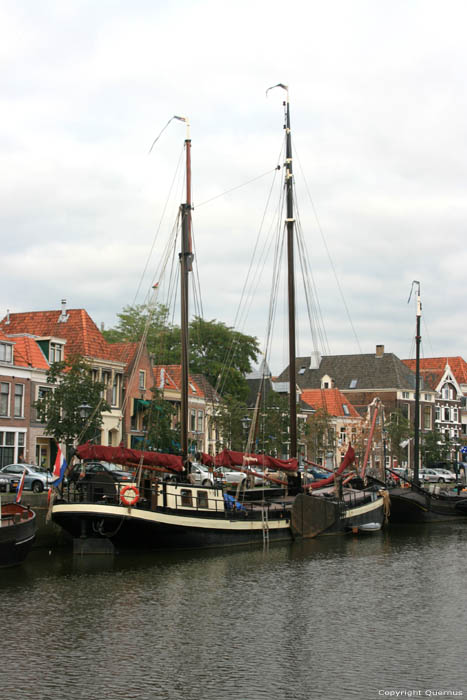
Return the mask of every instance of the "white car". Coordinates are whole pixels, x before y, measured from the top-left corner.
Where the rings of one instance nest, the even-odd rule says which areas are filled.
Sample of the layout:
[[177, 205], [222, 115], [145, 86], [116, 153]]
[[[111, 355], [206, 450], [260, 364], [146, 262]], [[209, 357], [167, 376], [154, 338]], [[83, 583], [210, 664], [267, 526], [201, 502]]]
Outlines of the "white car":
[[220, 470], [210, 471], [206, 466], [199, 464], [192, 464], [190, 474], [190, 481], [195, 485], [199, 485], [208, 487], [212, 487], [220, 481], [224, 481], [220, 474]]
[[453, 473], [443, 469], [434, 469], [426, 468], [419, 471], [419, 477], [421, 481], [436, 483], [455, 482], [456, 478]]
[[[246, 480], [248, 476], [245, 472], [227, 468], [228, 467], [221, 467], [217, 470], [222, 472], [222, 480], [229, 484], [237, 484], [242, 483]], [[255, 475], [254, 480], [255, 486], [262, 485], [264, 484], [264, 478]], [[245, 469], [249, 469], [257, 473], [262, 473], [262, 469], [256, 468], [252, 465], [251, 467], [245, 467]]]
[[439, 468], [440, 469], [437, 468], [433, 470], [438, 474], [438, 482], [442, 483], [443, 482], [455, 482], [456, 480], [456, 475], [452, 472], [448, 470]]

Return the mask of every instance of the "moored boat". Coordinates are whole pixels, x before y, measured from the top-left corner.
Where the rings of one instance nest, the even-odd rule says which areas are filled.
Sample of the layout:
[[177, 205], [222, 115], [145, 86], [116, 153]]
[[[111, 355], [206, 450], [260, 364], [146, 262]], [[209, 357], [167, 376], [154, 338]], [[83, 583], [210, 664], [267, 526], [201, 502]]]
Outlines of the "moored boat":
[[390, 522], [394, 524], [417, 523], [427, 523], [467, 519], [467, 499], [451, 489], [443, 489], [438, 485], [431, 485], [430, 490], [419, 484], [420, 428], [420, 373], [421, 315], [422, 307], [420, 293], [420, 281], [414, 281], [412, 285], [417, 287], [416, 328], [415, 338], [416, 356], [415, 408], [414, 423], [414, 461], [413, 480], [408, 480], [398, 475], [405, 483], [407, 488], [396, 487], [389, 490], [391, 504], [390, 513]]
[[0, 568], [18, 565], [23, 562], [30, 550], [35, 539], [36, 527], [36, 513], [28, 507], [19, 503], [11, 502], [12, 503], [1, 504], [0, 509], [1, 514], [0, 523]]
[[[191, 140], [188, 133], [185, 141], [186, 159], [186, 202], [180, 206], [181, 236], [180, 270], [181, 328], [181, 365], [180, 456], [152, 453], [146, 460], [145, 454], [125, 456], [123, 448], [120, 464], [134, 463], [135, 483], [122, 485], [108, 479], [98, 482], [98, 476], [68, 489], [52, 506], [52, 519], [78, 540], [93, 538], [107, 539], [117, 547], [156, 549], [168, 547], [203, 547], [253, 543], [347, 532], [355, 527], [383, 521], [385, 499], [375, 488], [362, 489], [338, 488], [311, 493], [308, 484], [303, 485], [298, 470], [297, 447], [297, 432], [296, 377], [289, 377], [289, 460], [273, 460], [273, 467], [286, 473], [283, 492], [270, 497], [259, 488], [257, 497], [243, 502], [225, 492], [221, 486], [195, 486], [190, 480], [191, 465], [188, 444], [188, 281], [193, 259], [191, 236]], [[289, 280], [289, 367], [295, 369], [295, 317], [293, 267], [294, 232], [292, 158], [288, 91], [285, 85], [279, 84], [288, 93], [285, 108], [286, 157], [284, 167], [284, 185], [286, 193], [286, 228]], [[248, 473], [253, 462], [265, 467], [264, 456], [230, 452], [216, 457], [216, 466], [234, 466]], [[337, 473], [343, 472], [352, 463], [354, 456], [351, 447]], [[333, 483], [333, 476], [315, 485], [323, 488]], [[170, 475], [168, 479], [160, 473], [165, 469]], [[272, 476], [272, 482], [281, 483]]]

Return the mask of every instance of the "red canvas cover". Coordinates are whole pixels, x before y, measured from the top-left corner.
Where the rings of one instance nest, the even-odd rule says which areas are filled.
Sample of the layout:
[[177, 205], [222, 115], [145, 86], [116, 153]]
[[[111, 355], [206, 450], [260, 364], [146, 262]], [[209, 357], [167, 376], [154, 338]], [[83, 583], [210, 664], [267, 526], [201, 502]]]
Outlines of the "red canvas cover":
[[328, 477], [308, 484], [305, 488], [311, 488], [312, 490], [324, 487], [330, 485], [334, 480], [335, 474], [339, 474], [343, 473], [346, 468], [354, 461], [355, 457], [355, 452], [350, 444], [349, 447], [341, 464], [334, 474], [334, 473]]
[[261, 454], [248, 454], [241, 452], [224, 449], [221, 453], [216, 456], [215, 461], [215, 466], [236, 467], [244, 467], [253, 469], [256, 467], [266, 468], [277, 471], [283, 471], [296, 472], [298, 467], [298, 463], [297, 459], [282, 460]]
[[172, 471], [181, 472], [183, 468], [182, 460], [181, 456], [161, 453], [157, 452], [141, 451], [120, 446], [116, 447], [97, 445], [89, 443], [76, 447], [76, 454], [80, 459], [89, 460], [106, 461], [124, 465], [137, 465], [141, 463], [145, 466], [162, 467]]

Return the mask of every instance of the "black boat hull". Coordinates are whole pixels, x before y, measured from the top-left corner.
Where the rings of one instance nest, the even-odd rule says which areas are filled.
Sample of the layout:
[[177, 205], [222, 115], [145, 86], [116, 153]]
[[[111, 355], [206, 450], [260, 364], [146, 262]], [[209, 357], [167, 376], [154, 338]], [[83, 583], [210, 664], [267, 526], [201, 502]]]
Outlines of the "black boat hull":
[[35, 538], [36, 528], [36, 517], [34, 512], [27, 508], [18, 504], [6, 504], [2, 506], [2, 525], [0, 528], [0, 568], [4, 568], [18, 565], [23, 562], [32, 547]]
[[390, 511], [389, 522], [393, 524], [411, 524], [463, 520], [467, 519], [467, 499], [456, 495], [432, 494], [422, 489], [411, 489], [397, 488], [389, 491], [390, 497]]

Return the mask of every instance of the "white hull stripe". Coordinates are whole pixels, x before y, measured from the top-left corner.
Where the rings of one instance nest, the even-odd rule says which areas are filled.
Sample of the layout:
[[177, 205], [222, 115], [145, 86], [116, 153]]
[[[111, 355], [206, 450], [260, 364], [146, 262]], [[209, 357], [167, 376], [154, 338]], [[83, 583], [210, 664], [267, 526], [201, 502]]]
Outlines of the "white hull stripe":
[[383, 498], [378, 498], [378, 499], [369, 503], [352, 509], [347, 511], [344, 515], [345, 519], [357, 517], [364, 514], [381, 508], [383, 503]]
[[[110, 516], [127, 518], [170, 526], [189, 527], [194, 527], [202, 529], [210, 529], [236, 531], [251, 531], [263, 529], [263, 523], [259, 520], [252, 521], [242, 520], [215, 519], [171, 514], [132, 509], [130, 514], [127, 508], [116, 506], [94, 505], [91, 512], [88, 505], [82, 504], [61, 504], [53, 506], [52, 515], [88, 515], [97, 517], [102, 516]], [[289, 529], [289, 524], [287, 520], [268, 520], [268, 530]]]

